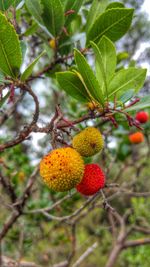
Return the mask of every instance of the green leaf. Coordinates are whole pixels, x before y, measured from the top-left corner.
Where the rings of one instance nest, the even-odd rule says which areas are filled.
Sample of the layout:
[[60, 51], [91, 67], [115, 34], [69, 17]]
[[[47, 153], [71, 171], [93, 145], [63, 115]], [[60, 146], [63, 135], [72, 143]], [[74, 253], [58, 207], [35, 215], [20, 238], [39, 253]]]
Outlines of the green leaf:
[[[20, 3], [21, 3], [21, 7], [24, 4], [24, 0], [13, 0], [13, 3], [12, 4], [13, 7], [17, 7], [17, 9]], [[22, 3], [21, 3], [22, 2]]]
[[88, 64], [84, 56], [76, 49], [74, 54], [76, 63], [79, 71], [84, 80], [85, 84], [93, 98], [99, 102], [103, 105], [104, 103], [104, 97], [102, 93], [101, 89], [97, 80], [91, 68]]
[[0, 10], [4, 11], [8, 9], [11, 5], [13, 2], [12, 0], [6, 0], [8, 1], [2, 0], [0, 0]]
[[11, 6], [12, 6], [12, 5], [16, 7], [22, 0], [0, 0], [0, 10], [5, 11]]
[[20, 41], [20, 45], [22, 54], [22, 59], [24, 60], [27, 49], [27, 45], [24, 41]]
[[84, 102], [88, 102], [89, 101], [89, 97], [82, 83], [78, 77], [77, 75], [72, 72], [68, 71], [64, 71], [66, 72], [62, 72], [56, 73], [56, 77], [59, 84], [62, 89], [69, 95], [80, 101]]
[[131, 89], [129, 90], [122, 95], [121, 96], [119, 99], [120, 102], [125, 103], [128, 101], [134, 96], [135, 92], [133, 89]]
[[35, 21], [41, 25], [43, 25], [44, 24], [42, 18], [42, 7], [39, 0], [26, 0], [25, 3], [27, 7], [27, 8], [32, 16], [34, 17]]
[[32, 62], [22, 74], [20, 79], [22, 80], [20, 81], [24, 81], [28, 79], [28, 78], [32, 73], [34, 67], [39, 60], [45, 53], [45, 51], [44, 51]]
[[0, 68], [2, 72], [12, 77], [17, 77], [22, 61], [22, 56], [21, 52], [20, 43], [17, 35], [14, 28], [7, 20], [5, 16], [1, 13], [0, 14]]
[[126, 91], [130, 89], [134, 89], [135, 92], [139, 92], [137, 91], [142, 87], [145, 80], [146, 74], [146, 69], [134, 68], [130, 68], [126, 69], [123, 69], [117, 72], [111, 81], [109, 85], [109, 96], [111, 96], [119, 92], [119, 94]]
[[67, 0], [60, 0], [63, 6], [65, 6]]
[[5, 78], [3, 74], [3, 73], [0, 72], [0, 85], [4, 84]]
[[92, 3], [91, 7], [88, 14], [86, 24], [86, 31], [87, 33], [95, 21], [98, 15], [99, 15], [104, 12], [108, 2], [108, 0], [104, 0], [100, 1], [98, 0], [94, 0]]
[[21, 35], [28, 37], [26, 36], [32, 35], [36, 32], [38, 28], [38, 24], [35, 22], [34, 21], [30, 27], [28, 27], [28, 29]]
[[120, 2], [114, 2], [110, 3], [107, 7], [106, 10], [114, 8], [124, 8], [124, 4]]
[[10, 92], [8, 92], [0, 101], [0, 109], [9, 97], [10, 93]]
[[54, 36], [58, 36], [60, 32], [61, 31], [64, 24], [64, 12], [62, 4], [60, 0], [50, 0], [44, 1], [46, 0], [41, 0], [41, 3], [43, 7], [42, 17], [44, 22], [44, 24], [48, 31]]
[[0, 85], [9, 84], [10, 84], [10, 81], [5, 79], [5, 75], [4, 77], [3, 73], [0, 72]]
[[110, 39], [105, 36], [103, 36], [97, 46], [98, 46], [99, 49], [101, 53], [104, 66], [104, 71], [105, 69], [107, 83], [108, 83], [114, 74], [116, 69], [117, 59], [116, 53], [116, 49], [113, 43]]
[[77, 31], [79, 34], [80, 30], [81, 26], [82, 28], [81, 24], [82, 26], [82, 19], [81, 15], [77, 14], [79, 15], [76, 15], [76, 18], [72, 21], [71, 26], [70, 28], [73, 33], [75, 34]]
[[139, 102], [132, 106], [124, 110], [128, 112], [133, 111], [141, 110], [146, 108], [150, 108], [150, 95], [146, 95], [148, 96], [143, 96], [145, 97], [141, 98], [140, 102]]
[[121, 52], [117, 54], [117, 64], [121, 63], [120, 62], [129, 58], [129, 54], [125, 51], [123, 52]]
[[113, 41], [116, 41], [122, 37], [128, 30], [130, 26], [132, 20], [133, 14], [134, 9], [118, 8], [114, 9], [110, 9], [105, 12], [99, 16], [98, 16], [96, 20], [92, 26], [87, 34], [87, 42], [88, 44], [90, 40], [95, 41], [93, 42], [98, 43], [101, 37], [104, 35], [106, 36]]
[[114, 44], [105, 36], [104, 35], [98, 44], [98, 47], [95, 43], [91, 42], [89, 43], [91, 43], [94, 50], [96, 63], [96, 76], [98, 80], [102, 90], [106, 97], [107, 95], [107, 90], [108, 84], [113, 75], [114, 75], [116, 67], [116, 50]]
[[72, 10], [76, 11], [75, 12], [75, 13], [70, 15], [66, 17], [65, 24], [65, 25], [69, 26], [67, 25], [75, 18], [77, 14], [80, 9], [80, 8], [82, 5], [84, 0], [67, 0], [65, 7], [65, 11]]
[[73, 71], [77, 76], [83, 85], [89, 98], [89, 101], [95, 100], [94, 99], [89, 90], [81, 74], [74, 68]]
[[91, 41], [90, 44], [91, 44], [95, 55], [96, 71], [96, 76], [99, 82], [100, 88], [101, 86], [101, 91], [103, 92], [104, 96], [108, 97], [107, 83], [106, 78], [106, 74], [104, 65], [103, 58], [102, 54], [98, 47], [95, 43]]
[[45, 43], [44, 43], [43, 47], [46, 52], [47, 55], [49, 59], [49, 65], [51, 63], [54, 57], [54, 51], [50, 46], [49, 44]]

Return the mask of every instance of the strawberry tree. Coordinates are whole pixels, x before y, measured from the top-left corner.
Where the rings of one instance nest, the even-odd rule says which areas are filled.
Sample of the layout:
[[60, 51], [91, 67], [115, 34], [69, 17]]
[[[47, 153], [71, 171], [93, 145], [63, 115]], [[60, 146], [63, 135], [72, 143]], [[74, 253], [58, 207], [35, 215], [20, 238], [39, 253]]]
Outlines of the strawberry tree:
[[[20, 1], [9, 0], [0, 2], [0, 123], [1, 127], [0, 148], [0, 170], [1, 194], [6, 196], [5, 205], [7, 210], [1, 218], [0, 241], [8, 245], [10, 251], [16, 251], [11, 242], [11, 234], [15, 226], [16, 235], [21, 241], [29, 230], [32, 236], [32, 228], [37, 227], [36, 219], [39, 223], [44, 237], [46, 226], [42, 226], [42, 220], [48, 223], [49, 228], [57, 227], [55, 223], [63, 225], [69, 229], [67, 248], [64, 258], [55, 256], [53, 266], [79, 266], [84, 259], [99, 246], [97, 240], [80, 256], [77, 251], [78, 228], [81, 220], [94, 210], [103, 208], [104, 216], [111, 230], [114, 241], [106, 245], [107, 255], [100, 263], [107, 267], [113, 267], [123, 249], [149, 244], [150, 240], [144, 234], [150, 232], [150, 227], [144, 222], [139, 224], [133, 216], [133, 202], [127, 203], [124, 213], [120, 207], [111, 204], [111, 200], [121, 193], [125, 193], [133, 197], [139, 196], [150, 197], [150, 192], [134, 190], [134, 181], [130, 186], [128, 178], [124, 187], [124, 182], [119, 180], [130, 166], [134, 166], [133, 174], [137, 180], [147, 161], [150, 149], [143, 156], [144, 161], [138, 167], [136, 163], [145, 146], [149, 147], [149, 117], [150, 95], [141, 96], [140, 91], [144, 86], [147, 70], [132, 61], [128, 64], [124, 61], [127, 57], [127, 53], [118, 51], [118, 41], [128, 32], [136, 15], [133, 8], [126, 7], [123, 2], [73, 0], [31, 0]], [[0, 261], [5, 266], [9, 259], [5, 256], [2, 247], [2, 255]], [[17, 226], [18, 222], [26, 225], [19, 236]], [[143, 239], [134, 238], [133, 231], [144, 235]], [[23, 240], [21, 249], [19, 258], [26, 254]], [[19, 261], [21, 266], [33, 266], [34, 263]], [[35, 145], [38, 137], [41, 143], [36, 152]], [[70, 201], [70, 208], [67, 207], [66, 201]], [[34, 252], [30, 257], [35, 261]], [[48, 260], [47, 266], [51, 266]], [[57, 235], [53, 238], [57, 240]]]

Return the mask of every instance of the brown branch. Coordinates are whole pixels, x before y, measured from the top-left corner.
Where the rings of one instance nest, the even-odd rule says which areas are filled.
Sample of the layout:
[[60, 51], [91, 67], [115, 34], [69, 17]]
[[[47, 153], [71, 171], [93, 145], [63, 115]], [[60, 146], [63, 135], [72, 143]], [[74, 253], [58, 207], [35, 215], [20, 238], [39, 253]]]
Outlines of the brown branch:
[[[42, 71], [38, 72], [36, 75], [32, 76], [28, 79], [28, 81], [32, 81], [33, 80], [41, 77], [41, 76], [49, 71], [53, 70], [53, 69], [57, 64], [62, 63], [67, 59], [68, 59], [68, 56], [67, 56], [63, 58], [59, 58], [57, 59], [49, 65], [45, 67]], [[70, 55], [70, 58], [74, 56], [72, 55]]]
[[120, 214], [119, 216], [119, 218], [117, 212], [116, 214], [114, 213], [115, 216], [117, 213], [116, 219], [117, 218], [118, 218], [120, 222], [120, 231], [117, 239], [116, 240], [114, 247], [112, 249], [107, 262], [105, 266], [106, 267], [113, 267], [115, 264], [118, 257], [121, 252], [122, 248], [123, 250], [123, 245], [125, 240], [127, 236], [127, 234], [124, 221], [120, 218]]
[[1, 172], [0, 170], [0, 181], [3, 186], [3, 187], [5, 191], [8, 195], [10, 198], [13, 204], [15, 202], [17, 198], [14, 188], [9, 179], [9, 178], [4, 177]]
[[37, 97], [29, 86], [21, 83], [19, 83], [18, 86], [24, 91], [29, 93], [32, 97], [34, 101], [35, 105], [35, 110], [33, 116], [32, 122], [22, 130], [16, 138], [12, 140], [7, 142], [4, 144], [0, 145], [0, 152], [2, 152], [7, 148], [13, 147], [14, 146], [20, 143], [26, 139], [32, 131], [33, 126], [35, 125], [38, 119], [39, 115], [39, 104], [38, 99]]
[[67, 267], [69, 267], [72, 261], [76, 251], [76, 224], [75, 223], [71, 225], [71, 247], [72, 249], [67, 261], [68, 261], [68, 263]]
[[150, 228], [138, 226], [133, 226], [133, 230], [138, 231], [136, 232], [141, 232], [145, 234], [150, 234]]
[[129, 228], [128, 229], [125, 223], [131, 213], [131, 210], [127, 210], [123, 217], [122, 217], [117, 213], [115, 212], [111, 214], [116, 217], [120, 223], [120, 229], [117, 240], [116, 241], [114, 247], [113, 247], [108, 259], [107, 263], [106, 263], [105, 267], [111, 267], [115, 266], [117, 259], [122, 250], [127, 248], [132, 247], [143, 245], [150, 244], [150, 238], [143, 238], [135, 240], [132, 240], [126, 241], [127, 236], [135, 229], [135, 230], [147, 233], [150, 233], [149, 231], [144, 231], [147, 230], [140, 227], [133, 226]]
[[[105, 112], [102, 113], [94, 114], [89, 113], [75, 120], [71, 121], [70, 122], [70, 123], [63, 120], [60, 121], [57, 125], [57, 129], [60, 129], [65, 128], [71, 126], [69, 127], [73, 128], [73, 126], [80, 123], [88, 120], [91, 119], [101, 118], [101, 117], [105, 116]], [[49, 132], [53, 130], [52, 127], [51, 121], [49, 124], [44, 127], [38, 127], [36, 124], [32, 129], [33, 132], [49, 133], [51, 133]], [[54, 120], [55, 116], [54, 118], [51, 119]]]
[[130, 247], [134, 247], [144, 245], [150, 244], [150, 238], [143, 238], [135, 240], [127, 241], [123, 244], [123, 249], [129, 248]]
[[51, 214], [48, 213], [48, 212], [41, 210], [38, 212], [41, 213], [47, 218], [51, 220], [55, 220], [61, 222], [66, 222], [71, 224], [71, 220], [80, 214], [85, 208], [89, 206], [89, 204], [90, 204], [98, 198], [100, 194], [100, 192], [99, 192], [93, 196], [88, 198], [83, 204], [81, 207], [71, 214], [66, 216], [61, 217], [55, 216]]
[[107, 262], [105, 267], [113, 267], [121, 251], [125, 240], [128, 234], [128, 232], [125, 226], [125, 220], [126, 216], [123, 217], [109, 204], [107, 199], [102, 189], [101, 192], [103, 200], [104, 207], [108, 213], [110, 212], [115, 219], [116, 219], [120, 226], [120, 230], [118, 236], [115, 241], [114, 245], [111, 251]]
[[0, 118], [0, 125], [1, 125], [8, 119], [9, 119], [16, 109], [17, 106], [19, 102], [23, 99], [24, 93], [23, 91], [21, 94], [15, 101], [11, 108], [9, 108], [9, 110], [7, 112], [3, 113], [1, 117]]
[[[66, 62], [65, 61], [74, 57], [74, 56], [73, 52], [72, 54], [62, 57], [56, 58], [50, 65], [46, 66], [43, 70], [39, 72], [35, 75], [29, 78], [28, 81], [31, 81], [35, 79], [39, 78], [44, 74], [51, 70], [53, 70], [56, 65], [62, 63]], [[81, 53], [86, 53], [88, 50], [89, 49], [81, 49]]]
[[115, 242], [117, 234], [116, 224], [114, 218], [114, 216], [113, 216], [111, 211], [109, 209], [108, 212], [108, 219], [110, 224], [110, 228], [112, 232], [112, 235]]
[[19, 217], [22, 215], [25, 204], [29, 197], [30, 196], [32, 187], [35, 181], [36, 176], [38, 172], [39, 168], [36, 168], [33, 173], [29, 179], [24, 192], [22, 195], [13, 206], [15, 208], [11, 215], [10, 216], [6, 221], [3, 226], [2, 230], [0, 232], [0, 241], [5, 237], [7, 233], [11, 228], [18, 218]]
[[71, 194], [72, 195], [68, 194], [62, 198], [60, 199], [51, 206], [50, 207], [46, 207], [42, 209], [37, 209], [29, 211], [26, 212], [29, 213], [40, 213], [44, 211], [48, 212], [54, 209], [66, 200], [71, 198], [76, 192], [75, 192], [71, 193]]

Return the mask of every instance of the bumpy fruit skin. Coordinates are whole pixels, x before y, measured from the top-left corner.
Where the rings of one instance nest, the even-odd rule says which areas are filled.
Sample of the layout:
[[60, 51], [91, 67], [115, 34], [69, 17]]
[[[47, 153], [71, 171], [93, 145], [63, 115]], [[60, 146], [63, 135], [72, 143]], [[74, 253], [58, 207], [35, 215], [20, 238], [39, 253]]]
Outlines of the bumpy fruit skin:
[[147, 122], [149, 118], [149, 114], [148, 113], [144, 111], [141, 111], [137, 113], [135, 119], [136, 117], [136, 121], [137, 120], [141, 123], [146, 123]]
[[138, 144], [144, 141], [144, 137], [143, 133], [139, 132], [135, 132], [137, 133], [130, 134], [129, 137], [130, 142], [134, 144]]
[[105, 186], [105, 176], [102, 170], [99, 166], [98, 164], [88, 164], [84, 166], [86, 167], [85, 168], [84, 173], [81, 183], [76, 186], [77, 191], [84, 195], [88, 195], [87, 196], [95, 194], [97, 192]]
[[82, 156], [87, 157], [92, 156], [96, 154], [101, 151], [104, 145], [103, 138], [101, 134], [98, 129], [97, 129], [93, 127], [88, 127], [82, 131], [74, 137], [72, 142], [73, 148], [77, 150]]
[[68, 147], [64, 148], [59, 148], [54, 150], [47, 155], [41, 160], [40, 167], [40, 173], [43, 178], [44, 182], [48, 185], [47, 186], [55, 191], [60, 192], [67, 191], [75, 187], [81, 180], [83, 176], [84, 172], [84, 162], [82, 158], [78, 152], [71, 148]]

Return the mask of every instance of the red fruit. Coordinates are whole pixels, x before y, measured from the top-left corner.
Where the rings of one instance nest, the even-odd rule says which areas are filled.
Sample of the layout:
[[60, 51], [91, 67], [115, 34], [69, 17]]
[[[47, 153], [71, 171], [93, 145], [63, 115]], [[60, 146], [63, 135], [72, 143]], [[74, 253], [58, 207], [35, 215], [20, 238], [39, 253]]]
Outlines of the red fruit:
[[137, 133], [130, 134], [129, 137], [130, 142], [134, 144], [138, 144], [144, 141], [144, 136], [142, 132], [135, 132]]
[[84, 166], [86, 167], [85, 168], [83, 177], [81, 181], [76, 187], [77, 191], [84, 195], [93, 195], [97, 192], [104, 187], [105, 183], [105, 175], [102, 170], [99, 166], [100, 165], [94, 164], [88, 164]]
[[148, 113], [144, 111], [141, 111], [137, 113], [135, 119], [136, 117], [136, 121], [137, 120], [141, 123], [146, 123], [147, 122], [149, 118], [149, 114]]

